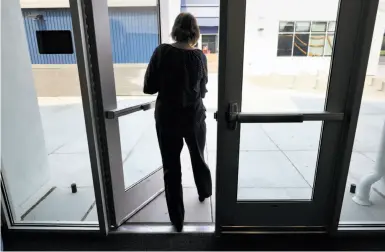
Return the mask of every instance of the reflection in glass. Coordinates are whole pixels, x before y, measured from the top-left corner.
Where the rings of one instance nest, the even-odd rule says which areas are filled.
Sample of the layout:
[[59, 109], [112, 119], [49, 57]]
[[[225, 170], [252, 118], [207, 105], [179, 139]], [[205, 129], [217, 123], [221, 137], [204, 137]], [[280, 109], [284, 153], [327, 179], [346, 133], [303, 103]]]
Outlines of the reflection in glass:
[[314, 32], [325, 32], [326, 30], [327, 22], [312, 22], [312, 24], [311, 31]]
[[329, 34], [326, 36], [325, 47], [324, 56], [331, 56], [332, 54], [334, 42], [334, 34]]
[[320, 34], [312, 33], [311, 38], [310, 36], [309, 51], [309, 56], [323, 56], [324, 46], [325, 40], [325, 36], [324, 34]]
[[291, 56], [292, 54], [293, 36], [294, 35], [284, 34], [280, 34], [278, 38], [278, 43], [277, 56]]
[[293, 56], [307, 56], [308, 52], [308, 48], [309, 34], [296, 34], [295, 37], [293, 53]]
[[293, 32], [294, 30], [294, 22], [290, 22], [282, 21], [279, 23], [279, 32]]
[[296, 21], [296, 27], [295, 31], [298, 32], [309, 32], [310, 30], [310, 22], [302, 22], [298, 21], [297, 23]]

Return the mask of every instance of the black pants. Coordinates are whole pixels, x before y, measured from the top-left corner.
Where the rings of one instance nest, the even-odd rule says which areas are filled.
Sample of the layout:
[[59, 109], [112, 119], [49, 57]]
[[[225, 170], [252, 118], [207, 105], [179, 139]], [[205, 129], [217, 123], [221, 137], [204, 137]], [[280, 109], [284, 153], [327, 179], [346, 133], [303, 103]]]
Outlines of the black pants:
[[162, 158], [164, 174], [165, 190], [166, 198], [170, 219], [173, 224], [178, 224], [183, 223], [185, 213], [183, 201], [182, 179], [180, 155], [184, 144], [183, 139], [184, 139], [188, 147], [190, 154], [195, 183], [197, 187], [198, 195], [202, 197], [210, 197], [212, 194], [212, 182], [209, 168], [204, 159], [204, 151], [206, 140], [206, 125], [204, 119], [196, 120], [187, 114], [181, 115], [179, 117], [174, 115], [170, 120], [163, 120], [157, 119], [156, 128]]

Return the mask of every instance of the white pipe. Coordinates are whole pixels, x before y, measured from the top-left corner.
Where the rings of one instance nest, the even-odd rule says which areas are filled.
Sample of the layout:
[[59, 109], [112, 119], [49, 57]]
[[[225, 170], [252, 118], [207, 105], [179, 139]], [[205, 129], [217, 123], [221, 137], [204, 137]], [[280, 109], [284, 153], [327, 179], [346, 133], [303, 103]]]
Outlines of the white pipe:
[[374, 173], [368, 175], [361, 180], [357, 186], [355, 195], [353, 198], [354, 202], [360, 205], [368, 206], [372, 204], [370, 200], [370, 192], [372, 185], [378, 181], [385, 176], [385, 122], [382, 131], [380, 147], [377, 155]]

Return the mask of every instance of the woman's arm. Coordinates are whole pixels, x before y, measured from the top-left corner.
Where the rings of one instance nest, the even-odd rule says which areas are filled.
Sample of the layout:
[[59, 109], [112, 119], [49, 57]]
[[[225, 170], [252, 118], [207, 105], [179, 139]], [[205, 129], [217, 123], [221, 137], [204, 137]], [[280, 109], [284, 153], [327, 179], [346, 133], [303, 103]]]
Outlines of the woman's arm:
[[206, 54], [205, 56], [202, 52], [203, 73], [203, 76], [200, 83], [201, 97], [204, 98], [207, 92], [206, 83], [207, 85], [208, 79], [208, 72], [207, 61]]
[[159, 55], [158, 48], [156, 48], [151, 58], [146, 71], [144, 79], [144, 85], [143, 92], [146, 94], [154, 94], [158, 92], [159, 91], [158, 84], [158, 73], [159, 73], [158, 69], [159, 61]]

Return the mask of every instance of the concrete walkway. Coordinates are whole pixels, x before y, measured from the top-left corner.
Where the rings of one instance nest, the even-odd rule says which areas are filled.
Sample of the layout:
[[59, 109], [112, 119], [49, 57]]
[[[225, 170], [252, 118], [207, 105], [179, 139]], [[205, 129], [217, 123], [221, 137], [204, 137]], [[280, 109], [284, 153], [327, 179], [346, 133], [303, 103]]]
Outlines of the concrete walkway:
[[[306, 122], [301, 124], [246, 124], [241, 127], [238, 194], [238, 199], [249, 200], [311, 200], [322, 123], [318, 122]], [[95, 201], [82, 108], [79, 97], [71, 98], [45, 98], [39, 98], [40, 108], [51, 169], [51, 184], [54, 189], [50, 195], [23, 218], [27, 221], [97, 221]], [[162, 165], [154, 127], [153, 110], [129, 115], [119, 119], [125, 184], [128, 187]], [[356, 182], [373, 169], [382, 125], [385, 119], [385, 100], [365, 100], [362, 106], [347, 185]], [[252, 85], [245, 84], [243, 91], [243, 111], [254, 112], [291, 111], [323, 111], [325, 93], [303, 93], [292, 90], [274, 90]], [[187, 222], [213, 222], [214, 218], [215, 199], [208, 200], [204, 204], [198, 203], [188, 151], [185, 146], [182, 153], [183, 177]], [[346, 194], [342, 216], [342, 221], [385, 221], [385, 197], [379, 189], [372, 196], [374, 205], [370, 207], [362, 207], [353, 203], [350, 194]], [[208, 86], [209, 94], [205, 101], [208, 110], [207, 119], [207, 140], [206, 157], [215, 180], [216, 156], [216, 121], [212, 118], [217, 105], [217, 91], [216, 76], [212, 75]], [[130, 222], [169, 222], [164, 195], [160, 196], [131, 219]], [[152, 97], [119, 97], [119, 108], [155, 99]], [[69, 186], [75, 181], [79, 188], [78, 194], [71, 194]], [[145, 153], [152, 153], [152, 157], [148, 158]]]

